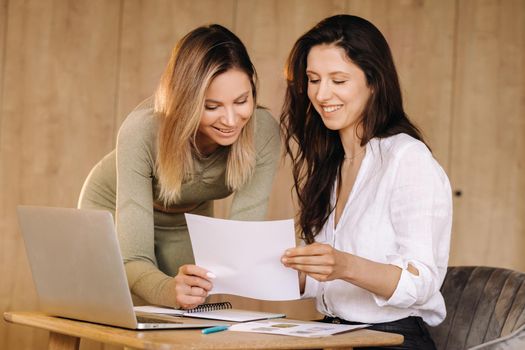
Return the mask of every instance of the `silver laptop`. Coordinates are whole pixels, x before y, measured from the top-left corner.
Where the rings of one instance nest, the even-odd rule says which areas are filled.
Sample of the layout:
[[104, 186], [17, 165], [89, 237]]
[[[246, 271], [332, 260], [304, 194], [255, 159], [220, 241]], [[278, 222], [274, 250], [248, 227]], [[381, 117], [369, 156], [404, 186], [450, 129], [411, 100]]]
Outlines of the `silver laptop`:
[[225, 324], [220, 322], [205, 322], [201, 320], [154, 315], [135, 314], [120, 252], [112, 215], [108, 211], [65, 208], [57, 208], [26, 206], [18, 206], [18, 215], [28, 257], [41, 308], [46, 313], [62, 317], [133, 329], [157, 329], [202, 328]]

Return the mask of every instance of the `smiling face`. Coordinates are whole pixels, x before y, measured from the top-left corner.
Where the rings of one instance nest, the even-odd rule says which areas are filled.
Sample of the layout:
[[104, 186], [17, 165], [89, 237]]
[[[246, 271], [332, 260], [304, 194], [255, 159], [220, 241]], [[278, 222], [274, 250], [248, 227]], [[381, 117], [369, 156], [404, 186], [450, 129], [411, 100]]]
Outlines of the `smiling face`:
[[243, 128], [252, 116], [254, 109], [254, 102], [251, 82], [248, 76], [245, 72], [238, 69], [230, 69], [214, 78], [211, 83], [206, 92], [204, 104], [204, 111], [202, 115], [196, 138], [197, 146], [200, 152], [205, 155], [211, 153], [220, 146], [228, 146], [233, 144], [238, 138]]
[[355, 136], [355, 130], [359, 124], [368, 100], [371, 95], [371, 90], [368, 86], [364, 72], [348, 58], [345, 51], [341, 48], [332, 44], [328, 45], [324, 44], [312, 47], [307, 57], [308, 96], [313, 106], [321, 117], [326, 127], [332, 130], [337, 130], [341, 133], [352, 132]]

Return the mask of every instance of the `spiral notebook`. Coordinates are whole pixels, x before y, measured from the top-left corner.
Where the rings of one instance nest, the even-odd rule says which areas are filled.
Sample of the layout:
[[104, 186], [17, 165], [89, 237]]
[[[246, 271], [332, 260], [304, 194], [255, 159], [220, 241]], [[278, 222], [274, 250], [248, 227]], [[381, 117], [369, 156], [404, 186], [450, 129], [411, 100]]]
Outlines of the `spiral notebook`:
[[236, 322], [244, 322], [269, 319], [280, 318], [287, 316], [281, 313], [273, 313], [257, 311], [237, 309], [233, 308], [230, 302], [221, 302], [219, 303], [211, 303], [203, 304], [193, 309], [186, 310], [167, 308], [152, 306], [137, 306], [133, 308], [137, 312], [143, 312], [160, 314], [181, 316], [217, 320]]

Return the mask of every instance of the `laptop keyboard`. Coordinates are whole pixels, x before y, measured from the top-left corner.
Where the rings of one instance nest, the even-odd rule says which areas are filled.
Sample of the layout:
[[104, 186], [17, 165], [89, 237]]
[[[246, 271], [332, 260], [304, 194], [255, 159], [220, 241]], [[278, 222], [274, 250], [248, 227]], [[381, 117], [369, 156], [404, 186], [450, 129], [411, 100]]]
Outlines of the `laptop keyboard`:
[[175, 321], [157, 318], [141, 316], [137, 316], [137, 321], [140, 323], [147, 323], [151, 324], [158, 323], [166, 323], [181, 324], [182, 322]]

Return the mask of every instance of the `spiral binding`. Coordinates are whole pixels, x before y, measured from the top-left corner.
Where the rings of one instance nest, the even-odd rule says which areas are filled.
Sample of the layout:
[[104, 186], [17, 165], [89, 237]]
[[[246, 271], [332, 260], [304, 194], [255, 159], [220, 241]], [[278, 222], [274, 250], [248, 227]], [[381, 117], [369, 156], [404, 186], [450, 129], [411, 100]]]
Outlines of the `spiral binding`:
[[219, 302], [217, 303], [212, 303], [204, 304], [200, 305], [195, 308], [187, 310], [186, 309], [186, 313], [205, 312], [218, 310], [227, 309], [231, 309], [232, 307], [231, 303], [229, 302]]

